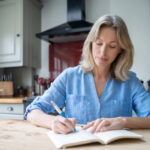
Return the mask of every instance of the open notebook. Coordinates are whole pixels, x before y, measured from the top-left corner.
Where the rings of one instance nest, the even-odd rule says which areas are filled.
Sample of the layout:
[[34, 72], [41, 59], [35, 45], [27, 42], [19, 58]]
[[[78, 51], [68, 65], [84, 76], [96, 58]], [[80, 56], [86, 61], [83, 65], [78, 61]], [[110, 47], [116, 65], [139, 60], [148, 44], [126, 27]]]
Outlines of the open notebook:
[[95, 133], [96, 134], [91, 134], [89, 130], [83, 130], [79, 127], [77, 127], [77, 132], [64, 135], [65, 134], [55, 134], [53, 131], [49, 131], [48, 134], [49, 137], [56, 147], [57, 148], [61, 148], [73, 146], [77, 145], [81, 145], [89, 143], [98, 142], [102, 144], [107, 144], [111, 142], [119, 139], [128, 138], [143, 139], [143, 136], [130, 131], [124, 130], [115, 130], [103, 132]]

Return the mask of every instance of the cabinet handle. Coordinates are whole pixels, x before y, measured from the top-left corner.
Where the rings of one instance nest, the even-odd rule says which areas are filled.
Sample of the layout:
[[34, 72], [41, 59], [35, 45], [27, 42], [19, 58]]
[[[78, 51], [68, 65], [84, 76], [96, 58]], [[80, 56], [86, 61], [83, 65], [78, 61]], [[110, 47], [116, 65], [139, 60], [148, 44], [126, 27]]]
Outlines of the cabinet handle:
[[18, 37], [20, 37], [20, 34], [15, 35]]
[[8, 111], [13, 111], [14, 109], [14, 108], [10, 106], [10, 107], [7, 108]]

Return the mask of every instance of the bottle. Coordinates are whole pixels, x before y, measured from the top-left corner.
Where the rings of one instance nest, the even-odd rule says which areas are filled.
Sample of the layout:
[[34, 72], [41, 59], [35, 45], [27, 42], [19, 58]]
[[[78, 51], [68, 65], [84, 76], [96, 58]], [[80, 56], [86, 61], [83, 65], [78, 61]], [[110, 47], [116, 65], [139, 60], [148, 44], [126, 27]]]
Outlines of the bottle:
[[39, 80], [39, 90], [41, 96], [44, 92], [44, 91], [43, 78], [40, 77], [38, 80]]
[[50, 78], [46, 79], [46, 84], [47, 90], [50, 86]]
[[35, 95], [35, 86], [33, 86], [32, 89], [32, 97], [36, 96]]

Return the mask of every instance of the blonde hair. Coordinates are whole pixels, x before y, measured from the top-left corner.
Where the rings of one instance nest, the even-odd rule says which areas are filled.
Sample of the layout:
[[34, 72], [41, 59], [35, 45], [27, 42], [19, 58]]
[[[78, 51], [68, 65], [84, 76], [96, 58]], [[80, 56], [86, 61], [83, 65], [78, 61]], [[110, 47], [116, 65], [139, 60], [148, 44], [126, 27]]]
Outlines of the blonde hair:
[[82, 53], [81, 61], [80, 62], [82, 70], [86, 73], [92, 71], [94, 67], [94, 63], [92, 55], [92, 43], [97, 40], [99, 33], [100, 29], [103, 27], [111, 27], [115, 29], [117, 34], [118, 41], [121, 49], [121, 53], [120, 53], [112, 64], [111, 63], [110, 74], [111, 78], [120, 81], [124, 81], [127, 79], [128, 79], [129, 74], [129, 70], [131, 67], [133, 63], [133, 57], [134, 49], [130, 38], [128, 32], [128, 30], [125, 23], [124, 22], [119, 16], [105, 15], [104, 15], [97, 20], [93, 26], [86, 39], [83, 46]]

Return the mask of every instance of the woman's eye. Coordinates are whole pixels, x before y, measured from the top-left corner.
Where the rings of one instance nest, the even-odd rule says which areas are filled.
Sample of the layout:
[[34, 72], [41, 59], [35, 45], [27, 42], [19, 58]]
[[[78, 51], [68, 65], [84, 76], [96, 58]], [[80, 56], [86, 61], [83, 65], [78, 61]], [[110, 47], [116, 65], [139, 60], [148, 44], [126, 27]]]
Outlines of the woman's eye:
[[96, 45], [101, 46], [102, 44], [103, 43], [97, 42], [96, 41]]
[[110, 45], [110, 48], [114, 48], [113, 49], [117, 47], [118, 46]]

